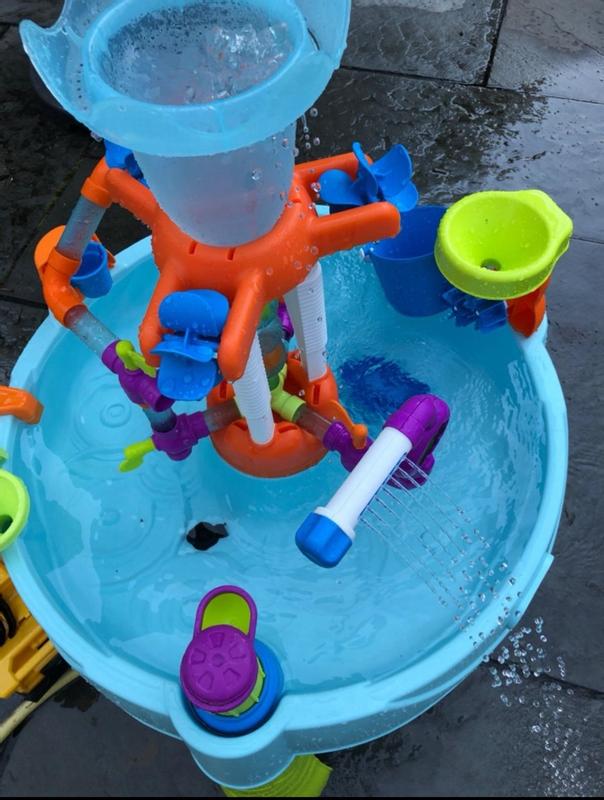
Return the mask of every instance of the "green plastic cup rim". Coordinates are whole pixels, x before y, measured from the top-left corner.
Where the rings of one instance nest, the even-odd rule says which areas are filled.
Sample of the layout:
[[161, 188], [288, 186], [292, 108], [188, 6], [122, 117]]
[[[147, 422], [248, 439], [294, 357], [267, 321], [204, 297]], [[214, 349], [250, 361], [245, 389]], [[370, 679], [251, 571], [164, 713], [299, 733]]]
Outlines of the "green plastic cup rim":
[[12, 544], [21, 533], [27, 522], [30, 505], [29, 495], [25, 485], [21, 479], [0, 468], [0, 552]]
[[[515, 191], [487, 191], [470, 194], [450, 207], [443, 217], [439, 226], [435, 250], [435, 259], [442, 274], [457, 288], [476, 297], [497, 300], [510, 299], [528, 294], [540, 287], [551, 275], [556, 263], [568, 248], [573, 229], [572, 221], [545, 192], [535, 189]], [[493, 203], [501, 204], [502, 209], [523, 206], [539, 218], [547, 232], [541, 253], [527, 264], [504, 269], [498, 268], [506, 259], [496, 252], [491, 252], [477, 263], [463, 254], [455, 246], [453, 232], [473, 206], [477, 216], [484, 214], [485, 205], [490, 205], [492, 214]], [[495, 268], [489, 269], [489, 261]], [[509, 232], [513, 238], [513, 229]], [[467, 217], [463, 222], [467, 225]]]

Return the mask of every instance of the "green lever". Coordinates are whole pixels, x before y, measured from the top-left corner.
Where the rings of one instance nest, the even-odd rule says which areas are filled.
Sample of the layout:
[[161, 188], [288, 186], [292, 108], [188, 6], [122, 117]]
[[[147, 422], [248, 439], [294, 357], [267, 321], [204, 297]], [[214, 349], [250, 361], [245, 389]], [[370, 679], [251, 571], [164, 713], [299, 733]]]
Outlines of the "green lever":
[[156, 369], [148, 365], [144, 357], [136, 351], [132, 343], [126, 340], [120, 340], [116, 346], [116, 353], [126, 368], [131, 371], [140, 370], [153, 379], [156, 375]]
[[125, 458], [121, 463], [118, 470], [123, 473], [133, 471], [142, 466], [145, 456], [150, 453], [155, 451], [155, 446], [152, 439], [150, 438], [131, 445], [125, 448], [124, 453]]
[[[0, 469], [0, 552], [12, 544], [22, 531], [27, 521], [30, 507], [30, 501], [28, 492], [23, 481], [4, 469]], [[4, 463], [8, 456], [4, 450], [0, 450], [0, 465]]]

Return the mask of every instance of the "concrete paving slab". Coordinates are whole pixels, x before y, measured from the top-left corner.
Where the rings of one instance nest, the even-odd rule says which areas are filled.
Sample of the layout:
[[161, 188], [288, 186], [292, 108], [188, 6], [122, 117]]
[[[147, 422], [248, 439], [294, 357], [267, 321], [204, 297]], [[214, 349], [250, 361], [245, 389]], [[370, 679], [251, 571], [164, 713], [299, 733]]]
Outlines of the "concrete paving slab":
[[503, 6], [502, 0], [353, 0], [350, 36], [343, 63], [348, 66], [445, 79], [467, 83], [481, 83], [486, 73]]
[[543, 94], [604, 103], [604, 4], [599, 0], [581, 0], [580, 4], [564, 0], [509, 0], [499, 37], [489, 84], [509, 88], [528, 87]]
[[309, 119], [311, 137], [318, 137], [322, 143], [309, 154], [319, 156], [349, 150], [354, 139], [360, 141], [369, 153], [378, 156], [398, 141], [406, 146], [413, 158], [422, 201], [447, 205], [469, 192], [490, 189], [540, 188], [547, 192], [575, 219], [575, 236], [604, 242], [601, 153], [604, 140], [604, 114], [599, 104], [548, 98], [511, 91], [486, 89], [342, 69], [338, 71], [318, 105], [319, 117]]

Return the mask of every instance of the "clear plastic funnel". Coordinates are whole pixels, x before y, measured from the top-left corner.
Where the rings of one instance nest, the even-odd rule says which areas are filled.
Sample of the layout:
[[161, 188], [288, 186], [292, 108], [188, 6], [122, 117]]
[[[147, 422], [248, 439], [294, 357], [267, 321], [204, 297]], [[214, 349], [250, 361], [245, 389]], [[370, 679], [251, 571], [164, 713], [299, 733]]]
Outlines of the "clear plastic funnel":
[[[319, 97], [340, 60], [348, 29], [351, 0], [221, 0], [67, 0], [59, 21], [47, 31], [29, 22], [22, 23], [21, 34], [28, 54], [49, 89], [68, 111], [98, 134], [135, 152], [147, 180], [166, 212], [192, 236], [210, 244], [233, 245], [261, 236], [273, 226], [282, 211], [293, 168], [293, 137], [295, 120]], [[227, 153], [233, 156], [215, 163], [210, 157]], [[228, 225], [223, 224], [223, 215], [230, 217]]]

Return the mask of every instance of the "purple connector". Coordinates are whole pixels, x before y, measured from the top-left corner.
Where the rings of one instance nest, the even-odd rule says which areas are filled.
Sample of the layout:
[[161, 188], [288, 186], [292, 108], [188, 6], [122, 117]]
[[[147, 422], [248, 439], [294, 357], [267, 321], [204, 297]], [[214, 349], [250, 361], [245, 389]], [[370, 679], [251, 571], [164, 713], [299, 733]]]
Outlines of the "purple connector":
[[162, 395], [157, 386], [157, 381], [139, 369], [135, 370], [128, 370], [116, 352], [117, 340], [109, 345], [102, 354], [102, 360], [111, 372], [117, 375], [121, 386], [131, 401], [138, 405], [147, 406], [157, 412], [167, 411], [175, 401]]
[[194, 446], [202, 439], [207, 437], [210, 433], [203, 412], [197, 412], [193, 414], [183, 414], [177, 415], [175, 425], [167, 432], [155, 432], [151, 437], [156, 449], [167, 454], [169, 458], [175, 461], [182, 461], [189, 457]]
[[352, 440], [352, 436], [346, 428], [343, 423], [335, 421], [330, 426], [323, 438], [322, 443], [327, 450], [337, 452], [340, 456], [342, 465], [349, 473], [353, 470], [367, 451], [373, 442], [369, 437], [366, 446], [362, 449], [355, 448]]
[[[258, 678], [258, 660], [253, 646], [257, 622], [257, 611], [254, 601], [248, 593], [236, 586], [221, 586], [208, 593], [203, 599], [197, 611], [193, 639], [189, 645], [182, 660], [180, 670], [181, 685], [186, 696], [196, 708], [213, 713], [225, 713], [238, 707], [250, 697]], [[241, 598], [248, 607], [247, 633], [229, 623], [229, 599], [233, 596]], [[225, 621], [209, 626], [205, 619], [206, 612], [213, 603], [224, 610]]]
[[283, 329], [284, 337], [288, 342], [294, 335], [294, 329], [292, 321], [286, 306], [284, 303], [279, 303], [277, 313], [277, 315]]
[[423, 485], [435, 464], [433, 452], [445, 431], [450, 418], [449, 406], [442, 400], [434, 395], [416, 395], [402, 405], [400, 409], [390, 416], [384, 427], [394, 428], [404, 434], [412, 442], [413, 447], [399, 470], [394, 473], [392, 480], [408, 489]]

